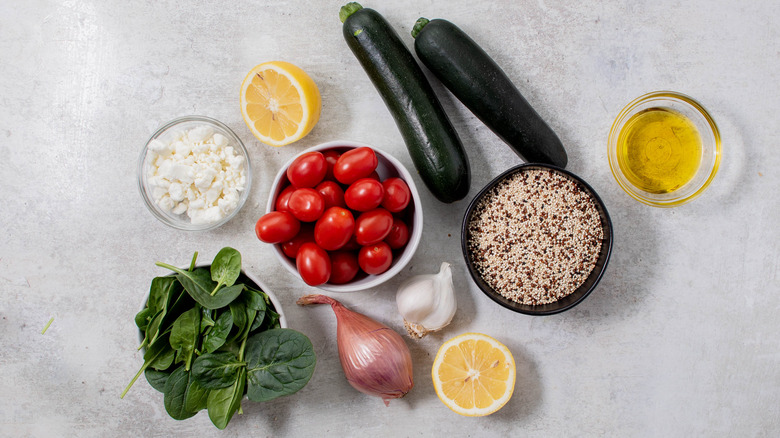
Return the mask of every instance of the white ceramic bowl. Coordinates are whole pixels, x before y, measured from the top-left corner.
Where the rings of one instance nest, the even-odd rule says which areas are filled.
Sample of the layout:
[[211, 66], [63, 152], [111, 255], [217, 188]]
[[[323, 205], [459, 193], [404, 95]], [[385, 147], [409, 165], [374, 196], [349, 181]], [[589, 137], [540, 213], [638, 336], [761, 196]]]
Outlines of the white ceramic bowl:
[[[327, 283], [316, 287], [331, 292], [354, 292], [364, 290], [378, 285], [388, 280], [400, 272], [408, 263], [412, 259], [421, 239], [423, 226], [423, 211], [418, 191], [411, 175], [401, 162], [389, 154], [367, 144], [350, 141], [330, 141], [307, 149], [289, 160], [280, 170], [276, 176], [270, 191], [266, 212], [274, 211], [275, 201], [282, 189], [287, 183], [286, 170], [298, 156], [308, 152], [317, 151], [322, 152], [329, 150], [345, 151], [361, 147], [371, 147], [376, 154], [378, 161], [377, 172], [381, 180], [392, 177], [399, 177], [406, 182], [410, 190], [412, 197], [410, 204], [413, 208], [410, 213], [411, 221], [407, 222], [410, 234], [409, 241], [400, 254], [394, 253], [394, 259], [389, 269], [384, 273], [377, 275], [368, 275], [345, 284], [336, 285]], [[294, 261], [286, 256], [281, 249], [280, 245], [273, 245], [274, 253], [281, 264], [298, 278], [300, 278]]]

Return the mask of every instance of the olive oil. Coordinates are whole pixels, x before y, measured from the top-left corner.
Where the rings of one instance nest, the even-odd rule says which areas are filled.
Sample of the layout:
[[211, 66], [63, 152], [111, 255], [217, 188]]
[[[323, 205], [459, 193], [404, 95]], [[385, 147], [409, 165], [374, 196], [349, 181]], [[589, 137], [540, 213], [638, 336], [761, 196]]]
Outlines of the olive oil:
[[679, 112], [665, 108], [651, 108], [632, 115], [619, 134], [617, 152], [619, 165], [626, 178], [636, 187], [646, 192], [657, 194], [672, 192], [683, 186], [693, 178], [699, 167], [702, 155], [702, 144], [701, 137], [693, 122]]

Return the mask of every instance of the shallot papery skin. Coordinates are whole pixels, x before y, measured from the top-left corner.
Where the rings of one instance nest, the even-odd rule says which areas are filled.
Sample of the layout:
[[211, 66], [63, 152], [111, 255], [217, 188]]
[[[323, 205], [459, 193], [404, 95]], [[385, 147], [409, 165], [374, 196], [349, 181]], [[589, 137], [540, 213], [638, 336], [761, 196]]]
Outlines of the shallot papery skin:
[[356, 389], [366, 394], [381, 397], [386, 406], [391, 399], [401, 398], [414, 387], [411, 354], [402, 337], [392, 329], [362, 314], [349, 310], [336, 300], [324, 295], [304, 295], [296, 303], [300, 305], [319, 304], [330, 304], [337, 318], [337, 338], [339, 357], [347, 380]]

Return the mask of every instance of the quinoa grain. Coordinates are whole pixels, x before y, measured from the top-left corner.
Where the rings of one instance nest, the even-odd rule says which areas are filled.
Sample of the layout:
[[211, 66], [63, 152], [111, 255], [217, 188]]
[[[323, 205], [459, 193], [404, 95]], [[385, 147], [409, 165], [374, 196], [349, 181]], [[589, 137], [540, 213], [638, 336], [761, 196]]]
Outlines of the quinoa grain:
[[598, 258], [604, 236], [600, 217], [594, 201], [588, 192], [575, 181], [551, 170], [533, 169], [518, 172], [500, 182], [487, 193], [473, 210], [468, 225], [468, 249], [473, 264], [483, 280], [504, 297], [521, 304], [538, 305], [554, 302], [570, 294], [583, 284], [593, 269]]

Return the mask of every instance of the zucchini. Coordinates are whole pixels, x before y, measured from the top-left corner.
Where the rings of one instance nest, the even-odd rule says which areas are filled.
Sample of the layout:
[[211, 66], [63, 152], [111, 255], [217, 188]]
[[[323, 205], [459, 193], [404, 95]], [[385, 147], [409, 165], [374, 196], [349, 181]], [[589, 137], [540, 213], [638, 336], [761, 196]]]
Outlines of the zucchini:
[[470, 188], [470, 172], [468, 159], [456, 131], [444, 111], [433, 90], [413, 56], [387, 21], [377, 12], [353, 2], [341, 7], [340, 16], [343, 26], [343, 33], [348, 45], [366, 72], [392, 114], [417, 170], [425, 184], [435, 197], [446, 204], [465, 198]]
[[451, 22], [440, 19], [428, 20], [420, 17], [412, 30], [415, 50], [422, 63], [478, 118], [515, 151], [524, 161], [550, 164], [563, 168], [567, 165], [567, 155], [559, 138], [524, 98], [504, 72], [486, 52], [465, 33]]

